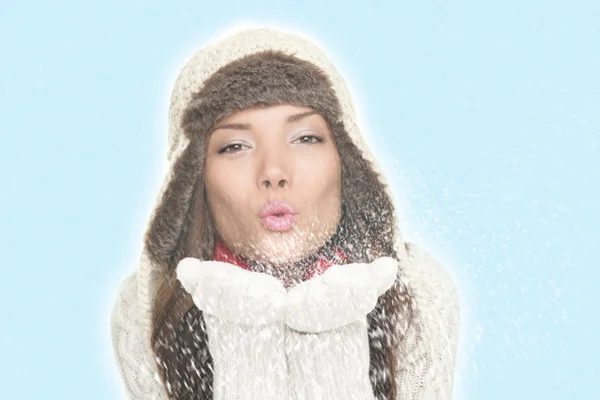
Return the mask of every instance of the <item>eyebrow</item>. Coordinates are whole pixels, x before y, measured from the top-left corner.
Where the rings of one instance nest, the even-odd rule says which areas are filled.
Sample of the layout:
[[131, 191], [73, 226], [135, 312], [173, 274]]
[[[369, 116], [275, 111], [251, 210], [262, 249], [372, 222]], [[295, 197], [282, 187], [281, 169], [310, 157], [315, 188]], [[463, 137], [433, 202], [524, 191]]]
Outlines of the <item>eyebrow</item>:
[[[252, 125], [247, 123], [231, 123], [217, 126], [213, 131], [213, 132], [219, 129], [247, 130], [251, 129]], [[298, 122], [303, 119], [307, 117], [318, 113], [314, 111], [309, 111], [288, 116], [285, 123], [293, 123]]]
[[308, 111], [303, 113], [296, 114], [288, 116], [287, 120], [285, 121], [288, 123], [292, 123], [297, 122], [307, 117], [312, 115], [317, 114], [317, 112], [313, 110], [312, 111]]

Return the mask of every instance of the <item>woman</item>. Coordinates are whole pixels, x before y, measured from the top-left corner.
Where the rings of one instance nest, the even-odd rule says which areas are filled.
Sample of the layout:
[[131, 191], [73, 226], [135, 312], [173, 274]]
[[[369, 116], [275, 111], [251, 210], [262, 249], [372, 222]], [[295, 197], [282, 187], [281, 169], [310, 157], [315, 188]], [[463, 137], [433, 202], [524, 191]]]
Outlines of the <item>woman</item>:
[[250, 29], [233, 34], [196, 53], [181, 70], [172, 93], [169, 120], [169, 170], [147, 229], [139, 268], [123, 282], [111, 321], [115, 354], [130, 399], [451, 399], [458, 326], [458, 299], [452, 279], [425, 251], [401, 238], [390, 192], [357, 128], [352, 102], [345, 82], [318, 47], [298, 35], [266, 29]]

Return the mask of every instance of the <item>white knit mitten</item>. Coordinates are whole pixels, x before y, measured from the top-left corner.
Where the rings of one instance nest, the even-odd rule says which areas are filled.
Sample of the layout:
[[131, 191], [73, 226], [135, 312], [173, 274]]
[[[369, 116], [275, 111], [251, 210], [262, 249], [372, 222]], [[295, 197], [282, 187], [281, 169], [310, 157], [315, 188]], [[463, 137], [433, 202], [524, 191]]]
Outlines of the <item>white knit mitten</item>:
[[203, 312], [208, 336], [208, 345], [213, 361], [213, 399], [218, 400], [249, 399], [289, 399], [288, 379], [284, 344], [285, 330], [283, 319], [286, 291], [280, 281], [269, 275], [245, 270], [231, 264], [214, 261], [202, 261], [192, 258], [187, 258], [180, 261], [177, 270], [177, 277], [185, 288], [192, 296], [197, 307]]
[[369, 352], [367, 314], [373, 310], [379, 296], [388, 290], [395, 282], [397, 271], [397, 261], [388, 257], [376, 259], [372, 264], [351, 264], [331, 267], [321, 275], [297, 285], [288, 292], [286, 316], [286, 346], [292, 394], [292, 399], [321, 399], [334, 400], [349, 399], [366, 400], [375, 399], [369, 377]]

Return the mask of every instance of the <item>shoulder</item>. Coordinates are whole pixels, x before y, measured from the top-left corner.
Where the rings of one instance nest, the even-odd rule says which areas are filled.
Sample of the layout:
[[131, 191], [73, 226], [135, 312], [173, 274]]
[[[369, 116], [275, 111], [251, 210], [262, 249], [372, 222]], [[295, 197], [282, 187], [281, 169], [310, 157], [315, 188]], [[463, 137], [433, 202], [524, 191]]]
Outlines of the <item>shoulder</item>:
[[418, 322], [425, 330], [423, 340], [435, 342], [430, 344], [435, 349], [450, 351], [454, 351], [456, 344], [456, 338], [458, 333], [460, 300], [456, 283], [449, 271], [423, 247], [413, 243], [405, 242], [408, 258], [404, 264], [403, 270], [409, 286], [413, 292]]
[[147, 343], [142, 326], [147, 323], [140, 318], [137, 290], [137, 273], [135, 272], [124, 279], [120, 286], [118, 295], [113, 307], [111, 315], [111, 335], [114, 356], [129, 399], [166, 399], [151, 350]]
[[139, 310], [139, 304], [137, 286], [138, 279], [136, 271], [127, 276], [120, 284], [116, 300], [113, 305], [111, 315], [111, 331], [113, 344], [125, 341], [136, 341], [143, 342], [143, 334], [142, 323]]
[[399, 392], [404, 396], [431, 399], [451, 398], [459, 332], [459, 297], [456, 282], [446, 267], [421, 246], [408, 242], [405, 245], [408, 257], [401, 262], [402, 267], [401, 276], [409, 286], [414, 296], [414, 318], [406, 334], [399, 357]]
[[446, 267], [440, 261], [436, 259], [423, 247], [414, 243], [406, 242], [405, 245], [407, 251], [408, 259], [406, 263], [403, 263], [405, 273], [410, 285], [418, 299], [423, 303], [422, 306], [432, 306], [434, 309], [429, 311], [435, 312], [436, 305], [444, 308], [449, 307], [459, 308], [459, 300], [456, 282]]

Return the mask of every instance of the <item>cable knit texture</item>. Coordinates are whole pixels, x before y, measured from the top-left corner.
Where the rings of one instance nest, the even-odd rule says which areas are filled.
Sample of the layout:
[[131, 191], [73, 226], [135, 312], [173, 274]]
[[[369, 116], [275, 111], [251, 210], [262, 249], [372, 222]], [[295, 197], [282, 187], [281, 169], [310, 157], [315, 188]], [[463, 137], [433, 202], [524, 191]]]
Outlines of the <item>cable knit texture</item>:
[[[260, 396], [261, 375], [270, 363], [281, 366], [281, 379], [272, 398], [311, 399], [373, 398], [368, 389], [368, 343], [364, 315], [333, 326], [320, 326], [313, 332], [301, 332], [280, 321], [278, 312], [262, 314], [262, 322], [232, 319], [227, 310], [221, 309], [200, 296], [193, 299], [198, 305], [204, 301], [212, 313], [204, 313], [211, 354], [214, 358], [214, 397], [220, 399], [245, 399], [266, 398], [263, 392]], [[401, 279], [408, 283], [414, 296], [417, 312], [402, 341], [397, 362], [397, 400], [430, 399], [451, 399], [459, 321], [459, 300], [454, 282], [446, 270], [421, 247], [403, 240], [400, 231], [395, 229], [395, 250], [401, 263]], [[221, 67], [244, 56], [267, 50], [277, 50], [314, 64], [326, 74], [340, 103], [344, 127], [348, 135], [377, 173], [389, 196], [393, 196], [356, 122], [356, 116], [349, 90], [342, 77], [319, 47], [300, 35], [269, 29], [247, 29], [229, 35], [202, 49], [192, 56], [178, 75], [172, 94], [169, 115], [168, 171], [158, 194], [154, 216], [175, 174], [175, 164], [189, 144], [180, 124], [183, 112], [204, 81]], [[151, 322], [153, 298], [160, 270], [144, 248], [137, 269], [123, 281], [112, 315], [111, 330], [114, 353], [129, 399], [168, 399], [167, 390], [160, 378], [151, 342]], [[232, 335], [236, 337], [237, 354], [245, 354], [244, 363], [234, 356], [227, 340]], [[305, 378], [311, 374], [319, 374], [317, 382], [330, 381], [330, 385], [313, 385]], [[282, 299], [276, 294], [269, 297], [272, 306]], [[255, 341], [257, 337], [268, 338], [258, 346]], [[327, 391], [345, 385], [345, 391]], [[284, 349], [287, 364], [280, 363]], [[312, 372], [305, 369], [308, 364], [314, 366]], [[362, 314], [368, 309], [357, 306]], [[307, 326], [295, 326], [310, 330]]]
[[285, 329], [283, 320], [286, 292], [280, 281], [269, 275], [245, 270], [235, 265], [212, 261], [202, 261], [191, 258], [185, 258], [178, 263], [177, 275], [184, 287], [192, 296], [197, 307], [203, 312], [208, 335], [209, 348], [214, 364], [213, 399], [218, 400], [255, 399], [290, 399], [284, 342]]

